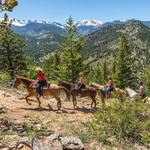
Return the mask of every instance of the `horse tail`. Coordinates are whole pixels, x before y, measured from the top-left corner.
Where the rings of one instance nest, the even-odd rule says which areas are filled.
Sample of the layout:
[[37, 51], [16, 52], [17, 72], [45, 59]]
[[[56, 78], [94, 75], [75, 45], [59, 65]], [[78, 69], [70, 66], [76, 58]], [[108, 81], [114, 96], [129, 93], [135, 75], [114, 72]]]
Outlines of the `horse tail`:
[[59, 88], [65, 92], [68, 98], [69, 94], [70, 96], [70, 91], [66, 88], [62, 86], [59, 86]]

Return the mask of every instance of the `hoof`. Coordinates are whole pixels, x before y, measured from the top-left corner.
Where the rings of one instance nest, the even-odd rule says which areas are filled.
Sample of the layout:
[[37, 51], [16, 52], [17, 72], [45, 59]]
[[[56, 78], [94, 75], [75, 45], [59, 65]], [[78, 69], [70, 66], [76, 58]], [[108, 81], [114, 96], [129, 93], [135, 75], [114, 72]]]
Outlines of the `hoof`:
[[28, 105], [32, 105], [32, 104], [28, 102]]
[[48, 110], [52, 110], [52, 108], [50, 104], [49, 104], [46, 106], [50, 109]]
[[92, 109], [95, 109], [96, 108], [96, 104], [92, 103], [91, 106]]
[[74, 106], [74, 109], [78, 109], [79, 107], [78, 106]]
[[40, 107], [37, 108], [40, 112], [42, 109], [41, 105]]

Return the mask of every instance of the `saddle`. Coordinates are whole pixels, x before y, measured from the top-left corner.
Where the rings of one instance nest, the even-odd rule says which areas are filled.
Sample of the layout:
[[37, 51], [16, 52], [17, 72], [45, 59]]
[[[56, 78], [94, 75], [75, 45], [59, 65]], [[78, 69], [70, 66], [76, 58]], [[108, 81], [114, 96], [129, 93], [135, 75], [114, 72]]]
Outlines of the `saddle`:
[[44, 89], [49, 89], [51, 85], [51, 83], [48, 83], [47, 85], [42, 88]]
[[[33, 81], [30, 86], [31, 87], [36, 88], [38, 84], [38, 81]], [[49, 89], [51, 85], [51, 83], [46, 83], [48, 84], [44, 86], [43, 89]]]

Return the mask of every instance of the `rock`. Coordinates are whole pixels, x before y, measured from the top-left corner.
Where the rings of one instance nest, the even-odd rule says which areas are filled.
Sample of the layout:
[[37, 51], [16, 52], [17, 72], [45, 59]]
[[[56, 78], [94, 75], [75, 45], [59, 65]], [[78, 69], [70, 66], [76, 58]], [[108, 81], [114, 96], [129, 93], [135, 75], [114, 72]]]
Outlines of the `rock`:
[[104, 148], [102, 144], [103, 143], [96, 142], [98, 141], [94, 141], [89, 144], [88, 145], [87, 149], [96, 150], [103, 150]]
[[53, 133], [55, 134], [52, 134], [48, 137], [49, 141], [53, 142], [54, 141], [59, 140], [59, 134], [57, 133]]
[[4, 97], [10, 97], [12, 96], [8, 93], [4, 93]]
[[107, 138], [107, 142], [111, 143], [116, 140], [116, 137], [114, 136], [110, 136], [112, 137]]
[[60, 142], [57, 140], [53, 142], [51, 142], [47, 139], [43, 139], [45, 140], [34, 140], [33, 145], [33, 150], [63, 150], [61, 142]]
[[25, 143], [31, 146], [33, 145], [33, 143], [34, 139], [30, 139], [27, 137], [22, 137], [24, 138], [20, 139], [18, 143]]
[[4, 107], [0, 107], [0, 115], [2, 113], [6, 113], [8, 110], [8, 108]]
[[32, 139], [30, 140], [27, 138], [23, 139], [18, 143], [24, 143], [26, 145], [31, 146], [33, 150], [63, 150], [61, 142], [57, 140], [51, 141], [48, 139], [50, 138], [40, 139], [35, 140], [37, 139]]
[[3, 148], [0, 150], [10, 150], [10, 148]]
[[16, 127], [15, 129], [14, 127], [14, 131], [19, 132], [17, 133], [21, 133], [25, 132], [25, 129], [20, 127]]
[[2, 149], [6, 147], [4, 144], [0, 143], [0, 149]]
[[63, 148], [61, 142], [60, 142], [56, 140], [56, 142], [55, 140], [52, 144], [53, 150], [63, 150]]
[[[12, 148], [11, 149], [12, 150], [33, 150], [31, 146], [24, 142], [20, 142], [18, 143]], [[9, 150], [10, 150], [10, 149], [9, 149]]]
[[1, 133], [2, 132], [5, 132], [9, 130], [9, 128], [7, 127], [2, 127], [4, 128], [0, 128]]
[[68, 150], [84, 150], [84, 146], [80, 139], [78, 137], [70, 136], [69, 137], [65, 137], [61, 138], [61, 142], [63, 146], [63, 149]]
[[135, 142], [134, 147], [135, 149], [138, 150], [149, 150], [144, 146], [140, 145], [136, 143]]

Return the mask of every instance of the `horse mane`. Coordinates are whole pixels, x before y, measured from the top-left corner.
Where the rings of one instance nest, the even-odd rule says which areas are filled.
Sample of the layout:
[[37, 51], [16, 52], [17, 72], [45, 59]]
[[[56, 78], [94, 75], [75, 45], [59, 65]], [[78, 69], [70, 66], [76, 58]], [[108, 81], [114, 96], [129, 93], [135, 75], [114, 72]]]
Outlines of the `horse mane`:
[[73, 86], [74, 84], [67, 81], [60, 80], [60, 82], [68, 85]]
[[23, 76], [18, 76], [19, 78], [30, 81], [35, 81], [33, 80]]

